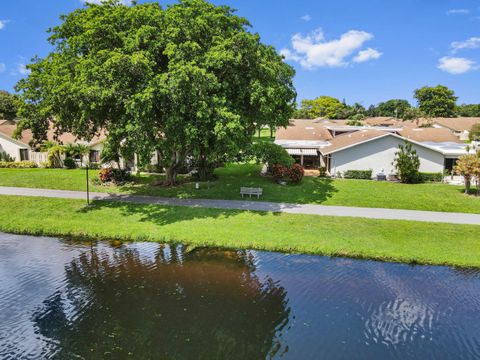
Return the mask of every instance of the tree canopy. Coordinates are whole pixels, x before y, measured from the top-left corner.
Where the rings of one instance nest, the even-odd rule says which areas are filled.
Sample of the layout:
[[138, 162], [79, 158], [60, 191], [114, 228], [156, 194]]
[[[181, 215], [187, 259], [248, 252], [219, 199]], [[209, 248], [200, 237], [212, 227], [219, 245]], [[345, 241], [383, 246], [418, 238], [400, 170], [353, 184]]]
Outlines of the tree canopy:
[[457, 98], [455, 95], [454, 91], [443, 85], [438, 85], [435, 87], [431, 87], [425, 86], [414, 91], [414, 96], [418, 103], [418, 106], [420, 110], [430, 117], [455, 117], [456, 115], [455, 111]]
[[8, 91], [0, 90], [0, 119], [12, 120], [16, 118], [19, 106], [19, 100], [18, 96], [14, 94], [10, 94]]
[[406, 111], [411, 108], [410, 104], [407, 100], [399, 99], [392, 99], [385, 102], [381, 102], [374, 108], [375, 116], [383, 116], [401, 118], [404, 116]]
[[457, 105], [456, 111], [457, 115], [463, 117], [480, 117], [480, 104], [462, 104], [458, 106]]
[[307, 100], [309, 99], [302, 100], [300, 108], [296, 112], [295, 117], [312, 119], [314, 118], [321, 117], [333, 119], [338, 118], [340, 113], [345, 107], [345, 105], [337, 99], [333, 97], [327, 96], [320, 96], [312, 100]]
[[124, 5], [118, 0], [110, 0], [100, 5], [91, 4], [62, 17], [62, 24], [52, 29], [49, 40], [55, 49], [43, 59], [37, 59], [29, 65], [30, 75], [18, 83], [17, 88], [25, 102], [19, 110], [24, 119], [18, 129], [31, 128], [37, 140], [42, 140], [51, 120], [59, 132], [71, 132], [80, 137], [89, 138], [103, 130], [107, 132], [107, 147], [122, 156], [128, 157], [137, 154], [140, 165], [149, 163], [154, 150], [161, 152], [167, 168], [167, 184], [175, 184], [177, 168], [186, 157], [193, 158], [203, 174], [215, 164], [239, 153], [246, 147], [259, 124], [278, 126], [287, 124], [294, 108], [295, 92], [292, 81], [295, 72], [272, 47], [261, 43], [259, 35], [249, 32], [250, 24], [246, 19], [235, 15], [232, 9], [226, 6], [215, 6], [203, 0], [182, 0], [163, 9], [158, 3]]

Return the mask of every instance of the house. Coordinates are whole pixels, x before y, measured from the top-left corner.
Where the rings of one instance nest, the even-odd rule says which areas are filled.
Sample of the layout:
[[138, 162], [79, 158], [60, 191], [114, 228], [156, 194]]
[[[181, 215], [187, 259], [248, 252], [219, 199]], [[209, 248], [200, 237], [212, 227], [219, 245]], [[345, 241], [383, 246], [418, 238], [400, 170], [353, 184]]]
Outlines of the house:
[[435, 141], [444, 139], [431, 136], [426, 136], [419, 141], [407, 138], [392, 132], [388, 132], [372, 129], [368, 129], [336, 137], [330, 141], [331, 145], [321, 150], [327, 170], [331, 174], [342, 174], [348, 170], [372, 170], [372, 176], [382, 173], [386, 175], [396, 175], [396, 170], [394, 164], [395, 155], [400, 145], [409, 142], [417, 153], [420, 161], [420, 172], [441, 172], [452, 169], [458, 157], [467, 153], [465, 144], [455, 141]]
[[[35, 162], [39, 165], [47, 160], [47, 153], [38, 151], [38, 149], [32, 148], [33, 136], [31, 130], [24, 130], [18, 140], [13, 137], [16, 127], [16, 123], [12, 121], [6, 121], [4, 120], [0, 122], [0, 151], [7, 154], [16, 161], [31, 161]], [[56, 137], [53, 129], [47, 130], [47, 140], [57, 142], [62, 145], [73, 144], [80, 144], [87, 145], [90, 149], [90, 153], [81, 161], [85, 162], [96, 163], [100, 162], [100, 155], [103, 148], [103, 141], [106, 139], [104, 134], [94, 137], [91, 141], [84, 141], [69, 133], [64, 133]]]
[[461, 140], [469, 140], [469, 135], [470, 131], [475, 124], [480, 124], [480, 117], [459, 117], [457, 118], [434, 118], [430, 120], [435, 128], [445, 128], [450, 130]]
[[441, 172], [452, 169], [458, 157], [467, 153], [466, 145], [457, 138], [448, 128], [417, 128], [411, 123], [397, 123], [385, 126], [384, 120], [380, 122], [381, 126], [351, 126], [323, 121], [319, 119], [309, 120], [292, 120], [287, 129], [278, 129], [275, 143], [285, 148], [295, 159], [299, 163], [310, 169], [323, 165], [331, 175], [343, 174], [346, 170], [365, 170], [372, 169], [372, 176], [381, 173], [388, 175], [394, 175], [396, 171], [393, 163], [399, 145], [409, 142], [416, 151], [420, 159], [420, 172]]
[[302, 165], [307, 169], [315, 169], [325, 165], [321, 162], [320, 149], [328, 145], [330, 140], [334, 138], [326, 126], [336, 124], [333, 122], [320, 119], [293, 119], [287, 128], [280, 127], [276, 131], [275, 143], [285, 148], [288, 153], [296, 160], [296, 162]]

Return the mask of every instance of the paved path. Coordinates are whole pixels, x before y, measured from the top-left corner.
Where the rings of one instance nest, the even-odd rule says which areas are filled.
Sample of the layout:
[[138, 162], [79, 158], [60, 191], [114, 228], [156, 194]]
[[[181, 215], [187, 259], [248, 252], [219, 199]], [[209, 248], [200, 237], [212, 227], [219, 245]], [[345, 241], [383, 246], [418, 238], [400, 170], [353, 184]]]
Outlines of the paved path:
[[[101, 193], [90, 193], [90, 199], [95, 200], [108, 200], [150, 204], [226, 209], [280, 212], [296, 214], [306, 214], [328, 216], [336, 216], [357, 217], [379, 219], [407, 220], [431, 222], [480, 225], [480, 214], [455, 213], [376, 208], [369, 208], [338, 206], [329, 206], [309, 204], [276, 203], [272, 202], [235, 200], [193, 199], [166, 198], [150, 196]], [[86, 193], [81, 191], [74, 191], [43, 189], [8, 187], [0, 187], [0, 195], [32, 196], [73, 199], [86, 199]]]

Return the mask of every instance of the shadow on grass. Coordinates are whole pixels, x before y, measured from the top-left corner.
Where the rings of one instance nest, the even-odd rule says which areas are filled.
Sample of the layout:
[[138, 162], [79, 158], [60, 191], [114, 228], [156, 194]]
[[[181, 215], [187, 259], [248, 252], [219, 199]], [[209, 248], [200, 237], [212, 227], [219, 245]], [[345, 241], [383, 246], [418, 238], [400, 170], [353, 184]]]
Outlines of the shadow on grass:
[[290, 198], [293, 198], [290, 201], [298, 203], [315, 203], [320, 204], [326, 201], [332, 197], [339, 190], [333, 185], [334, 181], [329, 178], [320, 178], [316, 177], [314, 178], [310, 178], [302, 183], [295, 185], [290, 185], [288, 188], [292, 189]]
[[[175, 204], [153, 203], [145, 196], [123, 195], [112, 195], [100, 200], [94, 200], [90, 206], [82, 208], [79, 212], [94, 214], [106, 209], [120, 212], [121, 215], [126, 217], [133, 216], [140, 222], [148, 222], [160, 226], [186, 221], [202, 219], [212, 219], [227, 218], [237, 216], [250, 209], [218, 208], [206, 207], [210, 204], [201, 205], [195, 204], [188, 205], [189, 200], [176, 199]], [[272, 207], [272, 210], [266, 209], [253, 210], [257, 214], [264, 217], [268, 211], [279, 211]]]
[[186, 181], [174, 187], [163, 187], [154, 184], [163, 178], [163, 175], [136, 176], [134, 185], [119, 186], [118, 190], [122, 193], [134, 196], [139, 195], [158, 196], [183, 199], [218, 199], [241, 200], [239, 191], [241, 187], [263, 187], [263, 195], [260, 199], [248, 198], [249, 201], [258, 202], [266, 201], [296, 203], [323, 203], [332, 197], [338, 190], [334, 185], [334, 180], [327, 178], [305, 177], [300, 184], [278, 185], [271, 177], [260, 176], [260, 166], [253, 164], [236, 164], [216, 169], [217, 180], [207, 182], [199, 182], [200, 189], [195, 189], [195, 179], [190, 178], [180, 179]]
[[465, 189], [463, 186], [462, 188], [458, 187], [457, 190], [460, 194], [471, 197], [480, 197], [480, 192], [477, 192], [477, 190], [475, 187], [469, 188], [471, 189], [467, 192], [469, 193], [465, 193]]

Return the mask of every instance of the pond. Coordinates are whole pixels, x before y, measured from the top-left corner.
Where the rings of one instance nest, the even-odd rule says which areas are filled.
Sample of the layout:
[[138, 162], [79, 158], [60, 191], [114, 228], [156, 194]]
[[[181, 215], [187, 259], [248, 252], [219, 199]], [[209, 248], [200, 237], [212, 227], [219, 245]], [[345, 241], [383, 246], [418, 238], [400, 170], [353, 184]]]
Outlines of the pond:
[[216, 249], [198, 249], [190, 251], [185, 246], [150, 243], [83, 242], [43, 237], [20, 236], [0, 233], [0, 359], [83, 359], [374, 359], [425, 359], [480, 358], [480, 272], [474, 270], [400, 264], [264, 252]]

